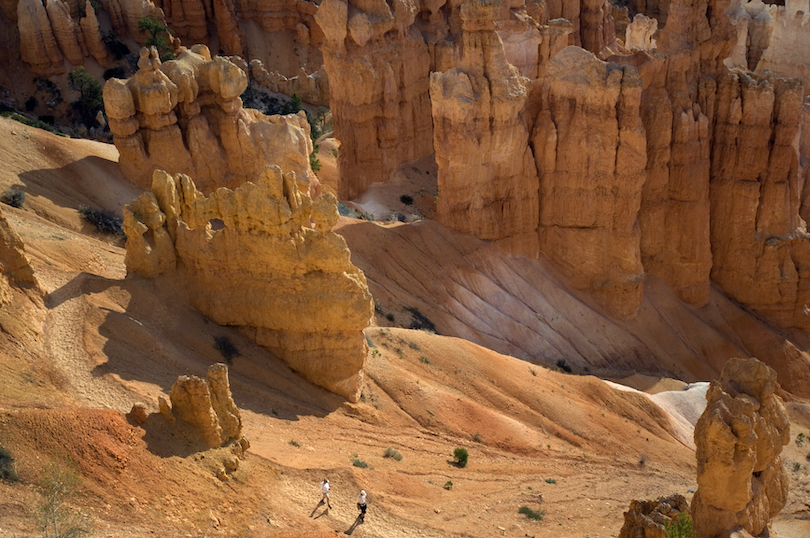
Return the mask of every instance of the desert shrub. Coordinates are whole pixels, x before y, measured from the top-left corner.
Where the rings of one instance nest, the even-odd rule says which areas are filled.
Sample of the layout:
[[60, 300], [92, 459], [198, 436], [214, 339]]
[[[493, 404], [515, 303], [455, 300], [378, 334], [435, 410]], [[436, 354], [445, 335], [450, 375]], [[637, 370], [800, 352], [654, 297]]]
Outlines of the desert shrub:
[[126, 69], [122, 66], [115, 66], [109, 68], [104, 71], [103, 76], [104, 80], [108, 80], [111, 78], [117, 78], [122, 79], [126, 77]]
[[450, 490], [453, 488], [453, 482], [448, 480], [443, 486], [444, 489], [449, 491]]
[[41, 499], [39, 506], [39, 524], [46, 538], [78, 538], [92, 534], [93, 530], [93, 520], [86, 514], [71, 510], [66, 504], [76, 491], [81, 482], [81, 478], [74, 464], [66, 457], [52, 459], [45, 467], [40, 470], [39, 491]]
[[686, 512], [682, 512], [672, 519], [665, 525], [665, 534], [666, 538], [695, 538], [695, 533], [693, 529], [693, 523], [691, 517]]
[[358, 458], [354, 458], [352, 461], [353, 466], [360, 468], [365, 469], [369, 468], [369, 466], [365, 461], [361, 460]]
[[336, 159], [338, 158], [338, 151], [337, 149], [333, 149], [332, 152], [333, 157]]
[[537, 512], [528, 507], [524, 505], [519, 508], [518, 512], [524, 515], [528, 518], [540, 521], [543, 519], [543, 512]]
[[11, 187], [4, 192], [0, 198], [0, 202], [1, 201], [6, 204], [16, 208], [21, 208], [25, 200], [26, 196], [24, 191]]
[[476, 432], [471, 436], [473, 441], [477, 443], [481, 443], [482, 441], [482, 437], [480, 433]]
[[420, 356], [419, 361], [427, 365], [430, 365], [431, 363], [431, 362], [428, 358], [424, 356]]
[[793, 471], [793, 472], [797, 472], [801, 471], [802, 466], [800, 462], [797, 461], [792, 463], [791, 467]]
[[383, 455], [383, 457], [388, 458], [392, 458], [396, 460], [397, 461], [401, 461], [403, 458], [402, 454], [398, 451], [392, 448], [393, 447], [388, 447], [385, 451]]
[[797, 436], [795, 441], [797, 446], [801, 447], [804, 443], [806, 439], [804, 433], [799, 433]]
[[146, 47], [154, 46], [161, 56], [170, 52], [168, 37], [174, 33], [162, 21], [149, 17], [138, 20], [138, 31], [142, 34], [148, 34], [145, 44]]
[[290, 440], [289, 443], [292, 446], [298, 448], [302, 445], [301, 444], [295, 440]]
[[400, 198], [401, 203], [405, 205], [412, 205], [414, 202], [414, 198], [408, 195], [402, 195]]
[[557, 483], [555, 479], [551, 478], [547, 478], [546, 480], [545, 478], [545, 482], [549, 484], [555, 484]]
[[69, 73], [69, 83], [72, 88], [80, 93], [80, 98], [72, 103], [73, 107], [78, 113], [82, 121], [89, 125], [95, 121], [95, 117], [103, 106], [102, 87], [99, 81], [85, 71], [83, 67], [78, 67]]
[[120, 60], [131, 53], [128, 46], [119, 40], [115, 31], [113, 29], [112, 31], [102, 36], [102, 40], [108, 49], [113, 54], [115, 61]]
[[564, 371], [568, 373], [572, 373], [572, 368], [568, 365], [565, 359], [558, 359], [556, 363], [557, 367]]
[[313, 150], [309, 156], [309, 163], [312, 170], [317, 174], [321, 169], [321, 164], [320, 160], [316, 155], [319, 149], [319, 145], [314, 143]]
[[648, 460], [648, 457], [646, 453], [643, 453], [639, 458], [639, 466], [643, 467], [644, 466], [645, 466]]
[[416, 342], [412, 341], [409, 342], [409, 347], [414, 350], [419, 351], [420, 351], [420, 347]]
[[463, 448], [454, 448], [454, 463], [461, 467], [466, 467], [468, 460], [468, 451]]
[[31, 96], [26, 100], [25, 105], [25, 107], [26, 111], [30, 112], [34, 110], [37, 106], [38, 102], [35, 96]]
[[430, 320], [416, 308], [412, 307], [406, 307], [405, 309], [410, 312], [413, 318], [410, 327], [411, 329], [422, 330], [438, 334], [434, 323]]
[[232, 364], [234, 358], [240, 355], [239, 351], [235, 345], [228, 336], [214, 336], [214, 346], [220, 353], [229, 365]]
[[18, 482], [20, 479], [15, 470], [13, 465], [14, 459], [7, 449], [0, 447], [0, 479], [10, 482]]
[[82, 205], [79, 208], [79, 212], [82, 217], [91, 224], [95, 225], [98, 230], [103, 233], [112, 234], [121, 237], [126, 237], [122, 227], [122, 218], [117, 216], [114, 212], [107, 210], [101, 210]]
[[385, 317], [388, 321], [393, 323], [395, 321], [395, 317], [393, 313], [387, 313], [385, 316]]

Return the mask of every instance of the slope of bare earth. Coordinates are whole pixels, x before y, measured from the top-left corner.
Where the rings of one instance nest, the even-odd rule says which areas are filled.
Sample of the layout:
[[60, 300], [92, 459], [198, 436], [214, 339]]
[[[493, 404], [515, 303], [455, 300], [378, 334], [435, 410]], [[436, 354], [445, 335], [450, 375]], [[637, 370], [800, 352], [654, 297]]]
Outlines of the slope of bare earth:
[[[91, 230], [75, 210], [81, 204], [117, 210], [139, 193], [118, 174], [113, 146], [61, 138], [6, 120], [0, 120], [0, 191], [15, 185], [29, 193], [23, 208], [0, 207], [24, 242], [47, 297], [17, 290], [0, 314], [0, 445], [14, 455], [22, 483], [0, 482], [0, 537], [35, 534], [37, 472], [53, 455], [66, 454], [76, 462], [85, 480], [72, 504], [93, 514], [98, 536], [217, 536], [326, 537], [338, 532], [360, 537], [519, 536], [602, 537], [617, 536], [628, 501], [678, 492], [689, 496], [696, 482], [689, 418], [701, 405], [702, 392], [675, 381], [637, 374], [623, 380], [622, 370], [670, 371], [689, 381], [710, 379], [725, 350], [751, 352], [751, 341], [761, 336], [761, 349], [789, 347], [788, 341], [718, 296], [706, 311], [685, 310], [661, 287], [654, 287], [644, 316], [633, 322], [609, 320], [569, 293], [542, 264], [495, 255], [485, 246], [427, 222], [392, 228], [346, 220], [341, 226], [384, 309], [401, 322], [414, 314], [396, 305], [409, 305], [434, 322], [441, 333], [456, 334], [523, 357], [534, 322], [524, 316], [530, 304], [533, 318], [551, 328], [530, 341], [580, 351], [558, 356], [582, 372], [585, 367], [657, 395], [616, 387], [591, 375], [570, 375], [504, 355], [462, 339], [394, 327], [368, 328], [369, 352], [361, 401], [354, 405], [304, 381], [280, 361], [231, 328], [217, 326], [176, 300], [168, 284], [126, 276], [121, 242]], [[138, 400], [155, 412], [158, 395], [165, 395], [179, 374], [204, 375], [209, 364], [223, 359], [213, 345], [215, 336], [228, 336], [240, 352], [230, 367], [231, 387], [252, 447], [230, 481], [217, 480], [225, 450], [204, 450], [196, 440], [153, 414], [140, 426], [123, 415]], [[782, 537], [800, 536], [810, 514], [806, 446], [793, 443], [786, 449], [792, 476], [791, 501], [776, 525]], [[810, 410], [801, 400], [792, 401], [793, 435], [810, 435]], [[363, 524], [356, 522], [355, 498], [361, 487], [369, 492], [369, 515]], [[332, 484], [332, 510], [318, 505], [317, 483], [326, 476]], [[457, 446], [469, 450], [469, 466], [460, 469], [450, 461]], [[543, 521], [529, 520], [517, 512], [524, 505], [545, 514]], [[670, 350], [672, 364], [655, 365], [656, 350]], [[383, 456], [389, 447], [402, 455], [401, 460]]]

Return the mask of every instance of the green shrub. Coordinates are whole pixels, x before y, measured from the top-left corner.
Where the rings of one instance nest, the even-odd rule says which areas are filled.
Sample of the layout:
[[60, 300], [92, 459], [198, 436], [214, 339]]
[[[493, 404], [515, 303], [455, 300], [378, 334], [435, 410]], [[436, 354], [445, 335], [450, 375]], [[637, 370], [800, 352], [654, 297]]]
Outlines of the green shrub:
[[448, 480], [443, 486], [444, 489], [449, 491], [450, 490], [453, 488], [453, 482]]
[[388, 321], [393, 323], [395, 321], [395, 317], [393, 313], [387, 313], [385, 316], [385, 317]]
[[392, 448], [393, 447], [388, 447], [385, 451], [383, 455], [386, 458], [392, 458], [396, 460], [397, 461], [401, 461], [403, 458], [402, 454], [398, 451]]
[[13, 465], [14, 459], [10, 453], [4, 448], [0, 447], [0, 479], [10, 482], [18, 482], [20, 479], [15, 470]]
[[693, 529], [693, 523], [691, 517], [686, 512], [682, 512], [668, 522], [665, 527], [665, 534], [666, 538], [695, 538], [695, 533]]
[[546, 480], [545, 478], [545, 482], [549, 484], [555, 484], [557, 483], [555, 479], [551, 478], [547, 478]]
[[468, 451], [463, 448], [455, 448], [454, 451], [454, 463], [463, 468], [467, 466], [468, 460]]
[[537, 512], [524, 505], [519, 508], [518, 512], [524, 515], [528, 518], [540, 521], [543, 519], [543, 512]]
[[79, 212], [82, 217], [91, 224], [95, 225], [98, 230], [104, 233], [111, 234], [121, 237], [126, 237], [122, 227], [122, 218], [111, 211], [107, 210], [99, 210], [83, 205], [79, 207]]
[[229, 365], [232, 364], [234, 358], [240, 354], [237, 348], [228, 336], [214, 336], [214, 346], [220, 353]]
[[85, 71], [83, 67], [78, 67], [69, 73], [68, 77], [71, 88], [80, 93], [80, 98], [72, 103], [74, 107], [80, 115], [82, 120], [87, 124], [93, 123], [98, 112], [103, 106], [102, 87], [99, 81]]
[[81, 482], [79, 473], [72, 461], [65, 457], [52, 459], [50, 463], [40, 470], [39, 492], [41, 497], [39, 508], [39, 525], [48, 538], [78, 538], [92, 534], [93, 530], [93, 521], [87, 514], [75, 512], [66, 505], [67, 501], [73, 496]]
[[357, 458], [354, 458], [352, 461], [353, 466], [360, 468], [365, 469], [369, 468], [369, 465], [364, 461]]
[[25, 192], [18, 189], [12, 187], [5, 191], [0, 199], [4, 203], [13, 207], [17, 208], [21, 208], [24, 202], [26, 197]]
[[103, 76], [104, 80], [108, 80], [111, 78], [117, 78], [122, 79], [126, 77], [126, 69], [122, 66], [115, 66], [109, 68], [104, 71]]
[[290, 440], [289, 443], [292, 446], [298, 448], [302, 445], [301, 444], [295, 440]]
[[425, 364], [430, 365], [431, 363], [431, 362], [428, 358], [424, 356], [420, 356], [420, 361]]

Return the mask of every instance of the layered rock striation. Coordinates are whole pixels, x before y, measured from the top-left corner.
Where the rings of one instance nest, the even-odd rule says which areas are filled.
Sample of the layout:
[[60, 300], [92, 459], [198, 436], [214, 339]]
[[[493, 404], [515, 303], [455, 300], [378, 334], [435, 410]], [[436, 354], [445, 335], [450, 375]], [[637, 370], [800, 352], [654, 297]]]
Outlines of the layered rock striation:
[[362, 330], [370, 324], [372, 303], [363, 273], [350, 263], [350, 253], [343, 238], [331, 231], [338, 218], [336, 198], [327, 194], [311, 200], [306, 182], [299, 182], [295, 171], [284, 172], [277, 166], [267, 166], [257, 178], [233, 190], [221, 187], [206, 198], [188, 176], [155, 172], [151, 190], [125, 208], [124, 228], [127, 234], [127, 270], [152, 278], [162, 275], [173, 280], [192, 306], [218, 324], [240, 326], [258, 343], [270, 349], [311, 382], [356, 401], [359, 396], [362, 369], [368, 347]]
[[616, 315], [633, 315], [641, 303], [644, 272], [641, 261], [638, 215], [645, 178], [646, 150], [645, 130], [639, 114], [642, 88], [641, 78], [635, 67], [607, 64], [581, 48], [568, 46], [552, 60], [542, 81], [541, 111], [536, 119], [532, 140], [540, 181], [539, 226], [540, 249], [570, 272], [573, 287], [590, 290]]
[[439, 191], [436, 219], [449, 227], [486, 239], [497, 239], [536, 231], [538, 217], [538, 194], [537, 173], [533, 155], [528, 143], [529, 133], [525, 119], [514, 111], [523, 109], [528, 96], [527, 81], [506, 59], [503, 44], [495, 28], [498, 4], [469, 2], [462, 5], [463, 53], [459, 66], [444, 72], [434, 72], [431, 77], [431, 97]]
[[713, 381], [707, 393], [707, 407], [694, 429], [698, 470], [698, 487], [692, 502], [691, 511], [697, 538], [715, 538], [740, 526], [754, 536], [761, 536], [771, 519], [786, 505], [789, 480], [781, 458], [782, 447], [789, 442], [790, 433], [787, 413], [781, 399], [776, 394], [776, 374], [771, 368], [755, 359], [731, 359], [724, 367], [719, 381]]
[[235, 186], [258, 177], [267, 165], [273, 164], [295, 173], [298, 180], [316, 187], [317, 180], [309, 165], [309, 155], [312, 151], [308, 122], [303, 114], [284, 116], [265, 116], [255, 110], [243, 109], [240, 96], [247, 86], [247, 77], [244, 71], [222, 57], [212, 59], [206, 46], [198, 45], [181, 51], [176, 60], [161, 63], [155, 50], [141, 49], [138, 73], [128, 80], [110, 79], [104, 87], [104, 102], [114, 142], [120, 153], [119, 162], [123, 173], [132, 183], [146, 190], [151, 189], [153, 173], [157, 170], [191, 175], [202, 192], [210, 192], [220, 186]]

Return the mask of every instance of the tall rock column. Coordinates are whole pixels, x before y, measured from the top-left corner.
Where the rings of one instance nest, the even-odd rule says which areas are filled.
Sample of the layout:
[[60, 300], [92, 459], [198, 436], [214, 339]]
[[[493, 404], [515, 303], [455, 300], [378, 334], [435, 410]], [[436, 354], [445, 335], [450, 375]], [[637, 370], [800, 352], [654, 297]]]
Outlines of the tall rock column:
[[538, 219], [538, 189], [536, 169], [523, 110], [527, 97], [526, 80], [506, 59], [502, 42], [493, 25], [501, 2], [480, 2], [473, 0], [464, 4], [461, 9], [464, 33], [462, 59], [459, 67], [440, 73], [432, 73], [430, 94], [432, 103], [439, 192], [437, 208], [437, 220], [447, 226], [484, 239], [497, 239], [536, 231]]
[[800, 192], [798, 155], [794, 146], [801, 120], [802, 80], [739, 72], [725, 75], [719, 83], [711, 184], [711, 241], [714, 260], [712, 279], [733, 298], [776, 321], [780, 326], [810, 329], [810, 245], [805, 223], [799, 215]]
[[691, 511], [697, 538], [716, 538], [737, 527], [742, 527], [753, 536], [760, 536], [769, 522], [786, 504], [789, 484], [787, 473], [782, 464], [781, 455], [782, 447], [789, 442], [790, 430], [787, 413], [781, 399], [774, 393], [776, 386], [776, 374], [771, 368], [757, 360], [736, 358], [728, 361], [724, 367], [719, 381], [713, 381], [706, 395], [707, 407], [695, 426], [698, 488], [692, 502]]
[[645, 132], [639, 114], [642, 82], [637, 69], [631, 66], [622, 67], [600, 61], [591, 53], [577, 47], [567, 47], [549, 62], [542, 88], [542, 108], [537, 118], [532, 138], [540, 185], [539, 237], [541, 250], [562, 265], [572, 277], [573, 287], [590, 290], [614, 315], [633, 315], [641, 304], [644, 274], [641, 261], [638, 215], [645, 176], [646, 150]]
[[338, 194], [341, 199], [351, 199], [362, 193], [370, 184], [387, 180], [400, 164], [429, 155], [433, 152], [432, 118], [429, 93], [430, 53], [420, 33], [409, 31], [419, 5], [409, 0], [397, 1], [394, 12], [384, 0], [369, 1], [323, 0], [315, 17], [326, 38], [323, 45], [324, 65], [330, 81], [331, 103], [335, 135], [342, 143], [339, 159], [340, 175]]

